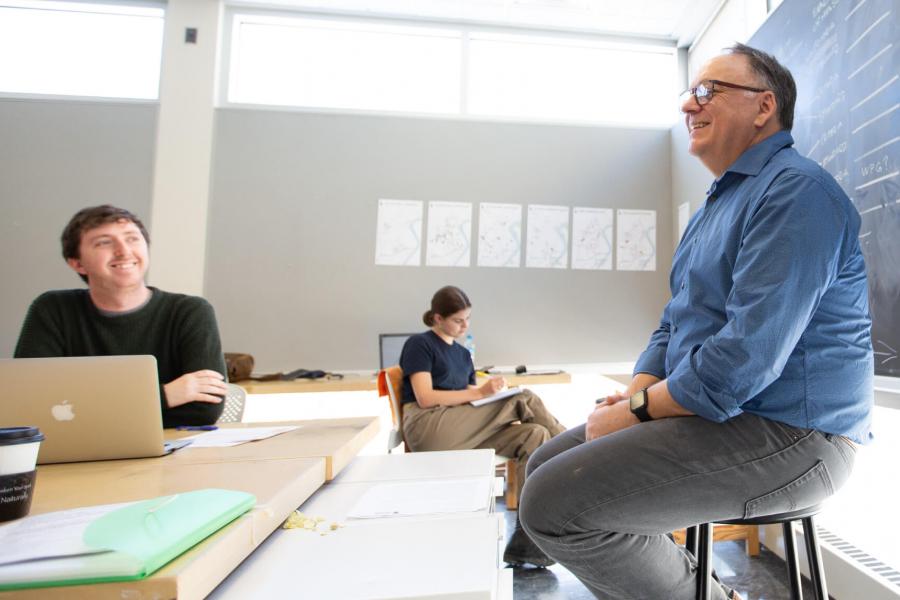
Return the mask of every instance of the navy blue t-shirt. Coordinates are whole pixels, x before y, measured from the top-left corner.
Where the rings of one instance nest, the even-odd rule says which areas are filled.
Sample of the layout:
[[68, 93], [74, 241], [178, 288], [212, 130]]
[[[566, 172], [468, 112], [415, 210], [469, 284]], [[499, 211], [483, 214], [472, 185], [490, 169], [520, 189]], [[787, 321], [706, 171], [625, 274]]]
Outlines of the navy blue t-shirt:
[[456, 342], [448, 344], [430, 329], [423, 333], [414, 335], [408, 338], [403, 347], [399, 363], [403, 371], [402, 403], [410, 403], [416, 401], [409, 378], [413, 374], [420, 372], [431, 372], [433, 389], [449, 391], [466, 389], [470, 384], [475, 385], [475, 373], [471, 355], [468, 350]]

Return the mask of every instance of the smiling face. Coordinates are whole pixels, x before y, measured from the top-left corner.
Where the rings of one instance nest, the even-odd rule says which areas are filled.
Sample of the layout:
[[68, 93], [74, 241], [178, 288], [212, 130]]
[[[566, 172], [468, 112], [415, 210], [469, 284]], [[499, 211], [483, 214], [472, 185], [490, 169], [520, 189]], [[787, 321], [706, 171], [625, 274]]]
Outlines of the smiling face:
[[[692, 95], [681, 106], [690, 137], [689, 151], [718, 177], [747, 149], [780, 129], [777, 121], [774, 95], [771, 91], [754, 92], [715, 85], [715, 92], [708, 104], [700, 105]], [[753, 73], [746, 57], [734, 54], [726, 54], [714, 58], [704, 65], [690, 87], [695, 87], [701, 81], [718, 80], [750, 87], [763, 87]]]
[[78, 273], [87, 277], [89, 287], [112, 291], [119, 291], [145, 287], [144, 278], [149, 265], [148, 248], [146, 240], [135, 223], [124, 219], [102, 225], [82, 232], [78, 257], [66, 259], [69, 266]]

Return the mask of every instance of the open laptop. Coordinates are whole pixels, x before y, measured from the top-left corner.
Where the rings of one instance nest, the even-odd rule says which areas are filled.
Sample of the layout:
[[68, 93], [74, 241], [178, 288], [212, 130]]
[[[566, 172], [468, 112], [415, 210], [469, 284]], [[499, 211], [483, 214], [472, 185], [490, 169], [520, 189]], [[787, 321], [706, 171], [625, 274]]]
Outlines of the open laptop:
[[156, 358], [148, 355], [12, 359], [0, 360], [0, 427], [37, 426], [46, 437], [39, 447], [38, 464], [159, 456], [164, 454], [164, 445]]
[[398, 364], [403, 346], [408, 338], [414, 334], [408, 333], [403, 334], [379, 334], [379, 349], [380, 369], [384, 369]]

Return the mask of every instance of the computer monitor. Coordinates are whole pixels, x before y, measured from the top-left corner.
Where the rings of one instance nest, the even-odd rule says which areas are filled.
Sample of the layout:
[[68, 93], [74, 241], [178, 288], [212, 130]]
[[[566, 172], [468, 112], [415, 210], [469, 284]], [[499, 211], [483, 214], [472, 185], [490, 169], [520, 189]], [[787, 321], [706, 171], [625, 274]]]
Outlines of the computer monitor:
[[379, 351], [380, 369], [382, 369], [399, 364], [400, 357], [403, 346], [408, 338], [415, 334], [409, 333], [399, 333], [397, 334], [379, 334]]

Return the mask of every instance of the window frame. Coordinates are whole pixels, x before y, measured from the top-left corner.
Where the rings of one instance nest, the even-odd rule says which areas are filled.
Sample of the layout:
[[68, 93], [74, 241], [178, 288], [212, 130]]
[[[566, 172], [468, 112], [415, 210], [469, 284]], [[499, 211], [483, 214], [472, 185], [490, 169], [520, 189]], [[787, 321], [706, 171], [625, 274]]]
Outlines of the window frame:
[[[667, 130], [677, 123], [678, 51], [675, 41], [659, 38], [623, 36], [583, 31], [568, 31], [474, 23], [456, 20], [424, 18], [420, 19], [400, 18], [343, 13], [339, 14], [325, 11], [268, 9], [232, 4], [225, 7], [219, 74], [219, 84], [216, 95], [216, 107], [225, 109], [270, 111], [333, 115], [365, 115], [475, 122], [516, 123], [589, 127], [614, 127], [659, 130]], [[239, 15], [342, 21], [370, 23], [393, 26], [449, 29], [460, 30], [461, 49], [460, 90], [459, 111], [455, 113], [425, 113], [406, 111], [241, 103], [228, 100], [231, 65], [237, 50], [233, 42]], [[602, 46], [633, 51], [648, 50], [672, 54], [673, 119], [666, 124], [599, 120], [583, 120], [481, 115], [468, 112], [469, 63], [468, 59], [470, 36], [479, 34], [521, 36], [554, 40], [569, 44], [582, 44], [592, 47]]]
[[[163, 37], [166, 29], [167, 5], [164, 0], [55, 0], [37, 8], [37, 3], [33, 0], [0, 0], [0, 8], [12, 8], [40, 10], [55, 10], [59, 12], [76, 12], [65, 8], [65, 4], [74, 7], [78, 5], [95, 6], [109, 6], [111, 15], [128, 16], [126, 12], [117, 11], [116, 8], [148, 9], [160, 11], [163, 27]], [[0, 90], [0, 101], [8, 100], [15, 101], [29, 100], [48, 101], [94, 102], [116, 104], [158, 105], [162, 75], [162, 65], [165, 46], [164, 37], [160, 46], [160, 61], [157, 81], [156, 98], [139, 98], [120, 96], [110, 96], [75, 94], [27, 92], [16, 92]], [[96, 10], [87, 10], [86, 12], [103, 13]]]
[[[232, 10], [225, 13], [222, 40], [222, 60], [220, 66], [219, 79], [220, 83], [216, 96], [218, 107], [258, 107], [277, 110], [312, 110], [316, 112], [381, 113], [411, 114], [429, 117], [440, 117], [453, 113], [441, 112], [421, 112], [398, 110], [398, 111], [360, 108], [292, 105], [287, 103], [267, 104], [238, 102], [228, 100], [229, 89], [231, 84], [232, 68], [237, 53], [234, 38], [241, 16], [248, 16], [253, 25], [261, 25], [263, 21], [282, 18], [300, 20], [310, 20], [318, 22], [307, 27], [314, 28], [320, 27], [325, 28], [329, 22], [343, 25], [339, 29], [351, 30], [360, 24], [364, 30], [366, 25], [373, 24], [384, 30], [371, 33], [390, 33], [390, 28], [396, 28], [398, 34], [437, 38], [462, 38], [462, 33], [458, 28], [441, 23], [424, 24], [407, 21], [375, 19], [346, 18], [305, 12], [275, 13], [271, 11], [245, 10]], [[273, 26], [291, 26], [272, 22]], [[429, 31], [436, 35], [428, 36]], [[425, 35], [420, 34], [416, 30], [422, 31]], [[301, 22], [297, 26], [304, 27]]]

